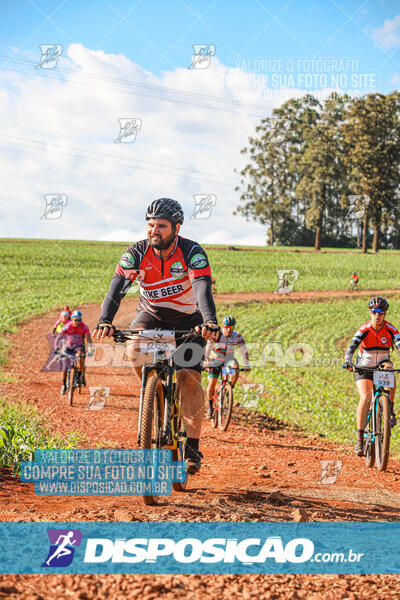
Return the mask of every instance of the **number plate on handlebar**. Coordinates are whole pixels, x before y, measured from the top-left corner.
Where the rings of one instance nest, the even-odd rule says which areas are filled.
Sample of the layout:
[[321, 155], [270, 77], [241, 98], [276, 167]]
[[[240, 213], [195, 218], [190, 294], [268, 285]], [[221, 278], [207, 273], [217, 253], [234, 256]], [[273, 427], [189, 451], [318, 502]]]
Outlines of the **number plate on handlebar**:
[[231, 367], [225, 367], [223, 366], [221, 370], [223, 376], [228, 375], [235, 375], [236, 371], [237, 370]]
[[156, 351], [163, 351], [174, 350], [176, 347], [175, 332], [168, 330], [145, 330], [138, 333], [140, 341], [140, 351], [143, 353], [150, 353]]
[[373, 382], [375, 386], [380, 386], [384, 387], [393, 388], [394, 386], [394, 373], [389, 371], [375, 371], [373, 375]]

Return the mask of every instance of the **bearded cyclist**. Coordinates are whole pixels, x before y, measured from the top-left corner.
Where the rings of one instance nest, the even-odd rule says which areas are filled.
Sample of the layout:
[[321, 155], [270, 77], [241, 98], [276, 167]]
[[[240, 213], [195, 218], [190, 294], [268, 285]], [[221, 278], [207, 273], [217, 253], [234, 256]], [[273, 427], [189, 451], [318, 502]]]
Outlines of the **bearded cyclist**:
[[[187, 329], [198, 328], [203, 338], [194, 338], [189, 346], [199, 345], [198, 360], [193, 350], [186, 350], [184, 345], [179, 360], [176, 352], [177, 379], [182, 391], [182, 413], [187, 435], [185, 458], [188, 472], [194, 474], [200, 469], [202, 455], [198, 449], [204, 409], [204, 398], [201, 382], [201, 365], [206, 339], [218, 339], [220, 331], [217, 321], [215, 307], [211, 291], [211, 272], [206, 252], [195, 242], [178, 235], [184, 220], [184, 213], [179, 203], [170, 198], [162, 198], [152, 202], [146, 211], [147, 229], [147, 239], [135, 243], [127, 249], [117, 266], [108, 292], [104, 300], [98, 325], [93, 333], [95, 339], [111, 336], [115, 329], [112, 323], [122, 299], [135, 279], [139, 283], [140, 295], [138, 313], [129, 326], [133, 329]], [[139, 379], [145, 358], [141, 352], [139, 342], [135, 340], [127, 344], [127, 353]], [[176, 334], [176, 348], [183, 344], [182, 336]]]
[[218, 342], [209, 341], [207, 345], [205, 357], [205, 363], [208, 373], [208, 378], [207, 395], [209, 406], [207, 413], [207, 418], [213, 418], [213, 401], [215, 394], [216, 385], [221, 369], [223, 365], [231, 364], [236, 370], [235, 375], [230, 375], [229, 378], [233, 388], [237, 381], [239, 365], [234, 356], [235, 348], [239, 347], [243, 357], [246, 371], [250, 371], [249, 358], [244, 338], [240, 333], [234, 330], [236, 323], [236, 319], [232, 316], [225, 316], [223, 319], [222, 334]]
[[[376, 368], [379, 364], [393, 369], [390, 359], [390, 350], [394, 345], [400, 353], [400, 334], [396, 327], [385, 320], [386, 313], [390, 304], [382, 297], [373, 297], [368, 304], [370, 311], [370, 320], [361, 326], [353, 337], [349, 346], [346, 351], [344, 368], [352, 369], [360, 399], [357, 411], [357, 441], [355, 447], [355, 453], [359, 456], [363, 456], [363, 447], [364, 431], [368, 414], [373, 386], [373, 373], [369, 371], [363, 371], [361, 367]], [[391, 426], [396, 426], [396, 417], [394, 411], [394, 405], [395, 387], [390, 390], [391, 408]], [[360, 345], [360, 350], [356, 362], [356, 369], [350, 367], [354, 353]]]

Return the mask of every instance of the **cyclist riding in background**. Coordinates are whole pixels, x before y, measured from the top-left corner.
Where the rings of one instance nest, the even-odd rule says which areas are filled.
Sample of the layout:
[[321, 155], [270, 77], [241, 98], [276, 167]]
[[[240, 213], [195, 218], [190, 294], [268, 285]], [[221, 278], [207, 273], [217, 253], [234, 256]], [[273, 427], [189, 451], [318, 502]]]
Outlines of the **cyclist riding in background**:
[[[346, 351], [344, 368], [351, 369], [352, 356], [360, 345], [360, 350], [355, 363], [354, 377], [360, 398], [357, 413], [357, 441], [355, 447], [355, 453], [359, 456], [363, 456], [363, 446], [364, 430], [371, 401], [371, 395], [373, 387], [373, 373], [369, 371], [362, 371], [362, 367], [374, 368], [381, 364], [388, 368], [393, 368], [390, 358], [390, 350], [394, 345], [400, 353], [400, 334], [396, 327], [385, 320], [385, 316], [390, 304], [382, 297], [373, 297], [368, 304], [370, 311], [370, 320], [361, 326], [353, 337], [349, 346]], [[396, 425], [396, 417], [394, 411], [394, 405], [395, 387], [390, 391], [391, 403], [391, 426]]]
[[358, 288], [359, 278], [356, 272], [353, 272], [353, 273], [350, 279], [350, 285], [352, 288], [357, 290]]
[[[134, 280], [139, 283], [140, 293], [138, 313], [129, 326], [133, 329], [188, 329], [197, 328], [202, 337], [194, 338], [179, 350], [180, 359], [177, 365], [177, 379], [181, 387], [182, 403], [182, 414], [187, 436], [185, 448], [185, 459], [188, 473], [195, 473], [200, 469], [202, 455], [198, 449], [204, 410], [204, 398], [201, 382], [201, 365], [205, 339], [218, 339], [220, 331], [217, 321], [215, 307], [211, 291], [211, 272], [207, 256], [203, 248], [194, 241], [186, 239], [178, 235], [184, 220], [184, 213], [179, 203], [169, 198], [162, 198], [152, 202], [146, 211], [147, 229], [147, 239], [136, 242], [127, 249], [117, 266], [108, 292], [104, 300], [98, 325], [93, 333], [95, 340], [112, 334], [115, 329], [112, 323], [122, 300]], [[140, 379], [145, 357], [140, 351], [139, 340], [134, 340], [127, 344], [127, 354], [136, 373]], [[176, 345], [178, 349], [183, 343], [182, 335], [176, 334]], [[195, 352], [197, 345], [199, 352]]]
[[[84, 387], [86, 384], [84, 372], [85, 342], [85, 337], [88, 344], [93, 344], [88, 326], [82, 321], [82, 315], [81, 311], [77, 310], [71, 314], [71, 320], [64, 325], [57, 337], [55, 347], [58, 347], [60, 341], [65, 342], [62, 347], [61, 353], [73, 356], [76, 354], [79, 358], [79, 369], [82, 376], [81, 383]], [[61, 394], [65, 394], [66, 388], [67, 364], [63, 373], [63, 383], [61, 389]], [[89, 347], [88, 350], [88, 355], [93, 354], [93, 349]]]
[[58, 320], [55, 324], [52, 331], [53, 334], [58, 333], [60, 333], [61, 330], [64, 325], [69, 321], [70, 317], [69, 312], [64, 310], [60, 313], [60, 317]]
[[69, 307], [68, 305], [65, 305], [63, 309], [63, 311], [67, 312], [68, 314], [69, 319], [71, 319], [71, 316], [72, 312]]
[[207, 396], [209, 404], [207, 412], [207, 418], [213, 418], [213, 402], [216, 385], [222, 366], [228, 364], [237, 370], [235, 375], [230, 375], [229, 378], [233, 388], [237, 381], [239, 365], [234, 355], [236, 347], [240, 349], [243, 358], [246, 371], [250, 371], [249, 358], [244, 338], [240, 333], [234, 330], [236, 323], [236, 319], [232, 316], [225, 316], [223, 319], [222, 334], [218, 342], [210, 341], [207, 345], [205, 356], [205, 366], [208, 372], [208, 377]]

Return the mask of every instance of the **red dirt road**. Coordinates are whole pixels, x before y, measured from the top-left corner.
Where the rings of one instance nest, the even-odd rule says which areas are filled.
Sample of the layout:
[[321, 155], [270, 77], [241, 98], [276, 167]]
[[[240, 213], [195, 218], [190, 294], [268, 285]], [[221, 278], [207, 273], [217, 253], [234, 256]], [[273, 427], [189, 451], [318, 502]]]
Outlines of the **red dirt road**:
[[284, 293], [265, 292], [261, 291], [230, 293], [222, 293], [213, 295], [217, 302], [248, 302], [252, 301], [263, 302], [302, 302], [306, 301], [319, 302], [323, 302], [330, 301], [336, 298], [349, 298], [354, 299], [360, 297], [366, 298], [378, 295], [391, 295], [400, 293], [400, 289], [387, 289], [383, 290], [360, 290], [356, 292], [344, 290], [321, 290], [299, 291], [294, 291], [288, 294]]
[[[363, 461], [352, 454], [352, 448], [339, 446], [318, 437], [308, 438], [282, 423], [236, 408], [234, 421], [227, 432], [215, 432], [205, 420], [201, 443], [204, 460], [201, 472], [189, 479], [188, 492], [161, 498], [156, 507], [144, 507], [138, 497], [35, 497], [32, 484], [22, 484], [3, 471], [0, 486], [0, 521], [294, 521], [300, 512], [307, 521], [398, 521], [400, 517], [400, 462], [391, 460], [387, 472], [380, 474], [375, 470], [366, 469]], [[400, 596], [400, 576], [138, 576], [5, 576], [0, 576], [0, 598], [140, 598], [147, 600], [154, 598], [333, 598], [394, 598]], [[0, 393], [16, 402], [33, 404], [49, 417], [53, 430], [62, 433], [78, 429], [85, 437], [82, 447], [135, 448], [138, 401], [138, 383], [128, 367], [106, 365], [87, 368], [88, 386], [109, 386], [111, 395], [103, 411], [85, 410], [89, 399], [88, 390], [74, 398], [74, 406], [69, 408], [65, 399], [59, 396], [61, 373], [39, 373], [46, 361], [48, 348], [43, 332], [50, 331], [56, 317], [55, 313], [28, 321], [14, 336], [10, 363], [5, 371], [16, 378], [14, 382], [0, 384]], [[320, 484], [321, 460], [342, 460], [342, 467], [335, 484]], [[122, 304], [115, 323], [122, 327], [128, 326], [137, 301], [127, 299]], [[93, 327], [99, 315], [99, 306], [82, 306], [86, 323]]]

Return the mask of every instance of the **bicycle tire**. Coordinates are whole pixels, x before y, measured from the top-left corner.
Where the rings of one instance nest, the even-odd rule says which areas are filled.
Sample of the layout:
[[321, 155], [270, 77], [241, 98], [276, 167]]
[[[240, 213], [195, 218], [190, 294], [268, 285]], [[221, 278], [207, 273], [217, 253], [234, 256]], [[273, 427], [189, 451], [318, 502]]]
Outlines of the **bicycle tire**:
[[[159, 376], [151, 376], [147, 381], [144, 392], [143, 400], [141, 426], [139, 445], [140, 449], [155, 449], [160, 447], [159, 441], [160, 437], [163, 419], [163, 396], [161, 382]], [[148, 506], [156, 504], [156, 498], [152, 495], [142, 496], [144, 504]]]
[[367, 436], [365, 443], [365, 447], [366, 467], [369, 468], [373, 468], [375, 461], [375, 445], [371, 438], [372, 433], [371, 428], [372, 419], [370, 418], [368, 422], [368, 425], [366, 430]]
[[376, 466], [378, 471], [385, 471], [387, 467], [389, 455], [390, 439], [391, 432], [390, 423], [390, 400], [386, 394], [383, 392], [379, 398], [377, 409], [376, 422], [375, 453]]
[[227, 430], [230, 422], [232, 413], [233, 405], [233, 390], [231, 382], [227, 381], [223, 388], [222, 397], [218, 413], [219, 413], [218, 424], [220, 430], [225, 431]]
[[213, 429], [217, 428], [218, 424], [219, 402], [220, 384], [217, 384], [214, 396], [213, 405], [213, 415], [211, 419], [211, 425]]
[[[185, 445], [182, 441], [178, 441], [178, 448], [172, 450], [172, 461], [177, 462], [184, 462], [184, 445]], [[180, 412], [179, 416], [175, 415], [173, 419], [174, 423], [174, 431], [186, 437], [186, 433], [184, 432], [183, 421], [181, 412]], [[187, 476], [184, 482], [180, 481], [176, 481], [172, 483], [172, 487], [174, 491], [183, 492], [186, 490], [187, 484]], [[180, 387], [177, 382], [175, 385], [175, 395], [177, 399], [181, 411], [181, 395]]]
[[75, 369], [74, 367], [71, 367], [68, 372], [67, 378], [68, 394], [68, 400], [69, 406], [72, 406], [73, 400], [74, 389]]

